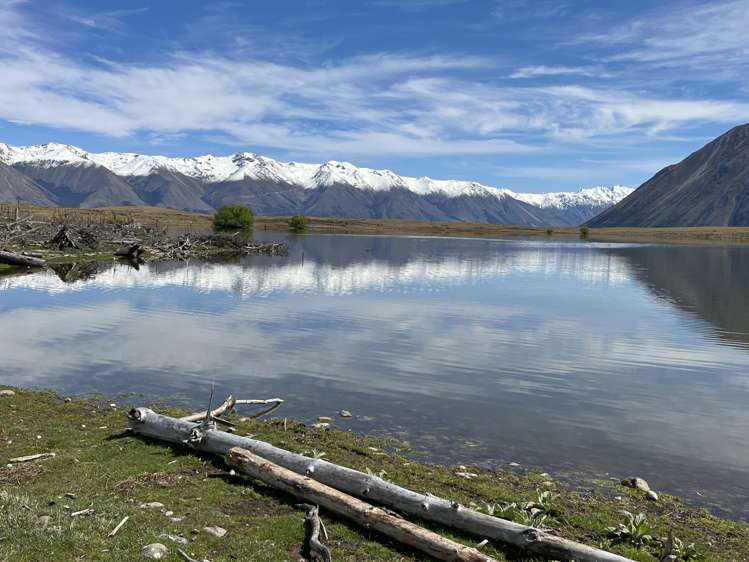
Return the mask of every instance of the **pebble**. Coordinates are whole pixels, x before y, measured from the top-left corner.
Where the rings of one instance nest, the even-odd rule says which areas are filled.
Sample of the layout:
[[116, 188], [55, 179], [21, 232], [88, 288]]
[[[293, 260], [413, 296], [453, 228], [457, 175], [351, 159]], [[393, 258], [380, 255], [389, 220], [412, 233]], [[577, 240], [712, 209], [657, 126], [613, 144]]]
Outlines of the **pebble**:
[[312, 426], [313, 428], [322, 429], [327, 429], [330, 427], [330, 423], [320, 422], [321, 423], [316, 423]]
[[228, 531], [222, 527], [214, 526], [209, 527], [204, 527], [204, 531], [209, 534], [215, 537], [220, 538], [224, 537]]
[[340, 417], [345, 418], [351, 418], [352, 416], [351, 412], [347, 410], [341, 410], [339, 413]]
[[637, 477], [629, 477], [620, 481], [621, 485], [646, 492], [650, 491], [650, 487], [647, 481], [641, 478]]
[[515, 462], [510, 462], [509, 465], [511, 467], [520, 467], [520, 464], [519, 464]]
[[646, 494], [646, 498], [649, 500], [654, 501], [658, 501], [658, 497], [657, 493], [651, 490], [648, 490]]
[[163, 533], [159, 535], [159, 538], [167, 539], [173, 542], [184, 545], [189, 543], [187, 542], [190, 542], [185, 538], [180, 536], [164, 533]]
[[330, 423], [332, 422], [332, 418], [328, 416], [320, 416], [316, 419], [321, 423]]
[[167, 517], [170, 517], [174, 515], [174, 512], [172, 511], [167, 511], [163, 514]]
[[144, 503], [140, 504], [139, 508], [142, 509], [159, 509], [164, 507], [164, 504], [159, 502], [147, 502], [149, 503]]
[[16, 393], [12, 390], [6, 389], [2, 389], [4, 390], [0, 390], [0, 396], [14, 396]]
[[168, 553], [168, 550], [166, 546], [160, 543], [153, 543], [143, 547], [142, 552], [143, 557], [150, 559], [160, 559], [165, 558]]

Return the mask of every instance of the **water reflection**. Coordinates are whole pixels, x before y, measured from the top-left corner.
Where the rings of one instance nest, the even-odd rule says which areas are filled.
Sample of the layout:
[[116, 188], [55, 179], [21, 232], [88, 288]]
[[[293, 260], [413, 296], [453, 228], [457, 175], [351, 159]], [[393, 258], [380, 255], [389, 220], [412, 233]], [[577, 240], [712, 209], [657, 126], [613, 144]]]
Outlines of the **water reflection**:
[[340, 423], [341, 427], [400, 435], [445, 461], [518, 462], [550, 469], [640, 474], [662, 489], [678, 492], [741, 517], [747, 515], [749, 456], [744, 435], [749, 427], [747, 369], [747, 303], [741, 291], [749, 275], [745, 249], [411, 238], [310, 236], [291, 238], [289, 258], [250, 257], [231, 263], [145, 264], [138, 271], [121, 263], [105, 265], [91, 277], [66, 282], [53, 272], [0, 279], [0, 352], [5, 358], [0, 377], [12, 384], [54, 387], [66, 391], [141, 391], [203, 401], [207, 382], [215, 379], [221, 391], [253, 396], [278, 394], [287, 398], [286, 415], [310, 418], [348, 408], [360, 418]]

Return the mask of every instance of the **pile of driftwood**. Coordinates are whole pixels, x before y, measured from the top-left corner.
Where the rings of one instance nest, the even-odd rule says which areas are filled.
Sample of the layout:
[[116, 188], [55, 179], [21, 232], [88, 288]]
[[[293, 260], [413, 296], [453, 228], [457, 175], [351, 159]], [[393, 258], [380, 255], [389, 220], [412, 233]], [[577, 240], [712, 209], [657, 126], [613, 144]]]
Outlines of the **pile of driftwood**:
[[164, 228], [133, 222], [123, 222], [76, 224], [58, 220], [33, 220], [31, 216], [9, 219], [0, 219], [0, 263], [23, 267], [36, 268], [45, 267], [46, 263], [38, 252], [19, 251], [31, 248], [61, 251], [70, 250], [89, 250], [101, 253], [111, 250], [116, 257], [126, 258], [135, 262], [159, 260], [181, 260], [232, 255], [286, 255], [287, 245], [276, 243], [260, 243], [249, 241], [238, 234], [193, 234], [169, 235]]
[[[318, 513], [317, 505], [343, 518], [378, 532], [440, 560], [467, 562], [495, 562], [478, 549], [490, 539], [554, 560], [574, 560], [580, 562], [632, 562], [624, 557], [550, 534], [544, 531], [471, 510], [456, 502], [401, 487], [372, 474], [367, 474], [317, 458], [309, 458], [248, 437], [242, 437], [219, 429], [219, 425], [232, 425], [221, 417], [231, 411], [238, 402], [230, 398], [214, 410], [210, 407], [204, 412], [180, 419], [161, 415], [148, 408], [135, 408], [128, 413], [130, 429], [136, 434], [186, 446], [223, 457], [229, 466], [241, 473], [307, 502], [306, 534], [309, 559], [331, 561], [331, 553], [320, 541], [326, 537]], [[390, 510], [440, 524], [483, 539], [477, 546], [470, 547], [423, 528]]]

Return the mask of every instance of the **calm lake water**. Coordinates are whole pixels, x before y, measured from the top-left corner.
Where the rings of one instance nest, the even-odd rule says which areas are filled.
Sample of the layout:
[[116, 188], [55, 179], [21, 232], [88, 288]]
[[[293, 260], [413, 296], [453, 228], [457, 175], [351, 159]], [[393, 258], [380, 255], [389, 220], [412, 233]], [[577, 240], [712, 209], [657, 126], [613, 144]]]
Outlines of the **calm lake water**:
[[[141, 266], [139, 272], [125, 265], [107, 265], [87, 279], [74, 281], [72, 272], [47, 272], [0, 279], [0, 382], [13, 385], [51, 388], [67, 393], [137, 391], [203, 407], [213, 380], [219, 395], [286, 398], [281, 415], [311, 420], [320, 415], [334, 416], [336, 427], [403, 438], [433, 461], [500, 467], [512, 462], [579, 480], [636, 475], [646, 478], [655, 489], [669, 491], [738, 519], [749, 519], [749, 248], [585, 243], [548, 240], [502, 240], [311, 235], [291, 238], [289, 258], [249, 257], [229, 263], [166, 263]], [[354, 420], [336, 418], [339, 409], [351, 410]]]

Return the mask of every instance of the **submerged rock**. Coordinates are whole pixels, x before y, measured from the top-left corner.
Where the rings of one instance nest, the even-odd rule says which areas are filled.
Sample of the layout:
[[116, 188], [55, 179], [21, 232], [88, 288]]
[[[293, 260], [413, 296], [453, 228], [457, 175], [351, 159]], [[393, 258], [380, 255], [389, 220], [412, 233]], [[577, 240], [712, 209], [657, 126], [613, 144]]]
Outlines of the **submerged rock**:
[[651, 489], [647, 481], [641, 478], [637, 477], [630, 477], [622, 480], [620, 483], [624, 486], [640, 490], [644, 492], [649, 492]]
[[352, 416], [351, 412], [347, 410], [341, 410], [339, 413], [340, 417], [345, 418], [351, 418]]
[[142, 556], [149, 559], [156, 559], [156, 560], [165, 558], [168, 553], [168, 550], [166, 546], [160, 543], [155, 543], [144, 546], [142, 550]]

